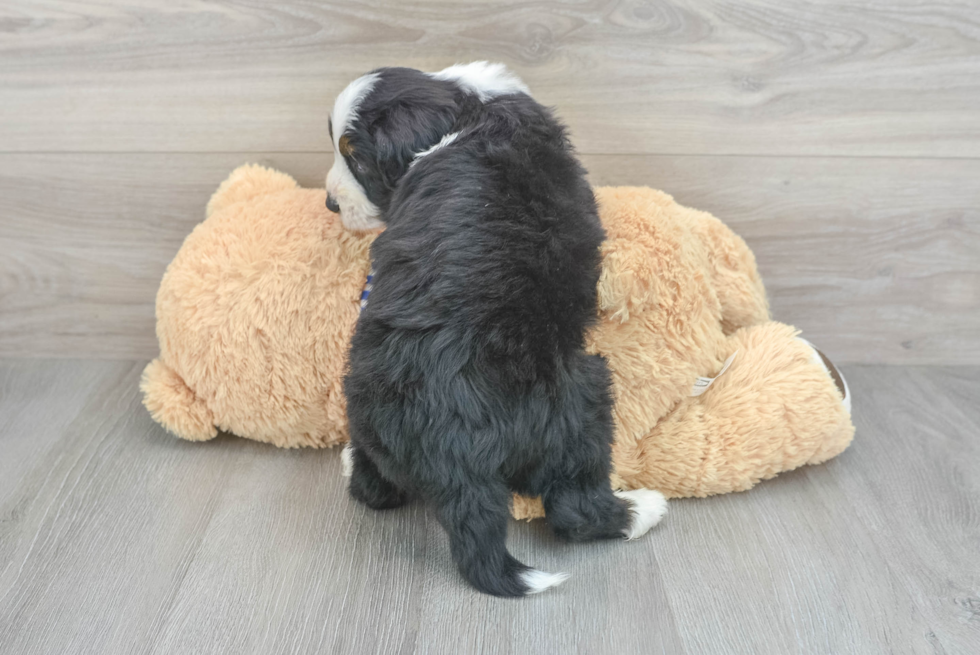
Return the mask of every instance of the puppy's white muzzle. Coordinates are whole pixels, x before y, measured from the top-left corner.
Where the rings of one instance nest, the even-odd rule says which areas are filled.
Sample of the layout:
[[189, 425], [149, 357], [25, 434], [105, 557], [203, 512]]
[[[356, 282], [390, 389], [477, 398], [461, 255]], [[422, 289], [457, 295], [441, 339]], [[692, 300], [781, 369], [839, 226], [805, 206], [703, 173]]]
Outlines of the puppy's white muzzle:
[[328, 173], [326, 180], [326, 187], [328, 195], [339, 205], [341, 218], [345, 227], [351, 230], [360, 231], [375, 229], [383, 227], [383, 222], [379, 220], [380, 210], [372, 203], [368, 199], [363, 188], [350, 171], [343, 157], [337, 154], [332, 167]]

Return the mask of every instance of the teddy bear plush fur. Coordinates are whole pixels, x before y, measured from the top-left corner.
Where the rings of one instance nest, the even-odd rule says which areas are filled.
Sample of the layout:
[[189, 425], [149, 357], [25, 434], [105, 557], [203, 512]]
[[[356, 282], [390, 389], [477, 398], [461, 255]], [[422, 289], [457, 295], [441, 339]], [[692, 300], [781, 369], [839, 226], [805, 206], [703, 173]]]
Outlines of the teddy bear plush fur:
[[[655, 488], [669, 497], [700, 496], [744, 490], [783, 471], [827, 460], [845, 449], [853, 437], [848, 390], [837, 370], [790, 326], [770, 320], [764, 289], [752, 253], [740, 238], [710, 214], [681, 206], [665, 193], [641, 187], [607, 187], [594, 190], [607, 236], [598, 291], [600, 317], [588, 340], [588, 350], [604, 355], [613, 374], [615, 397], [614, 488]], [[302, 189], [287, 174], [248, 164], [235, 170], [209, 201], [205, 220], [191, 232], [163, 277], [156, 304], [160, 356], [147, 366], [142, 379], [144, 402], [154, 419], [179, 437], [197, 441], [211, 439], [221, 431], [283, 447], [339, 445], [347, 440], [342, 380], [348, 346], [358, 316], [360, 295], [370, 268], [369, 247], [375, 234], [346, 232], [337, 216], [326, 209], [323, 189]], [[520, 519], [544, 514], [537, 499], [515, 498], [513, 512]], [[704, 393], [691, 395], [697, 378], [717, 376]], [[734, 359], [724, 373], [717, 375], [733, 352]]]

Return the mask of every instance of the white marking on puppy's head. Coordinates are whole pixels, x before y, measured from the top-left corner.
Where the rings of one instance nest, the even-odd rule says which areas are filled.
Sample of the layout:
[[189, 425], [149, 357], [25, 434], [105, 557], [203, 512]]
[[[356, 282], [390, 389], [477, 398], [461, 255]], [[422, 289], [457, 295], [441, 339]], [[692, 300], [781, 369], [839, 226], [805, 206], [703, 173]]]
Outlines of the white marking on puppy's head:
[[362, 76], [350, 83], [337, 97], [331, 118], [333, 135], [334, 163], [327, 176], [326, 183], [327, 195], [339, 205], [342, 221], [349, 230], [367, 230], [383, 227], [383, 223], [379, 220], [380, 210], [368, 199], [364, 189], [351, 172], [340, 146], [340, 141], [357, 117], [357, 111], [360, 104], [377, 83], [379, 76], [374, 73]]
[[479, 61], [466, 64], [459, 64], [449, 67], [438, 72], [427, 74], [435, 79], [455, 82], [465, 91], [476, 95], [484, 102], [500, 95], [519, 93], [530, 95], [530, 91], [520, 78], [506, 68], [505, 64], [483, 61]]
[[409, 165], [410, 168], [416, 164], [418, 160], [432, 153], [433, 152], [450, 144], [459, 136], [459, 132], [453, 132], [443, 137], [439, 142], [427, 149], [419, 152], [414, 155], [413, 160]]

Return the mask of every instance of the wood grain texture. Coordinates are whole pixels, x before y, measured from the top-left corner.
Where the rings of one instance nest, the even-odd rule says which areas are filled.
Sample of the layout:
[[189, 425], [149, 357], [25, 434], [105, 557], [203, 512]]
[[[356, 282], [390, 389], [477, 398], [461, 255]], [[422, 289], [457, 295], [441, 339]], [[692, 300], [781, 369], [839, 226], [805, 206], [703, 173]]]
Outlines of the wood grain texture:
[[501, 59], [519, 72], [542, 101], [559, 107], [583, 153], [849, 155], [980, 157], [980, 5], [962, 0], [908, 0], [811, 3], [804, 0], [580, 0], [573, 2], [443, 2], [434, 0], [333, 2], [293, 0], [272, 3], [187, 1], [164, 4], [132, 0], [85, 4], [60, 0], [10, 0], [0, 5], [0, 151], [328, 151], [326, 116], [333, 97], [351, 79], [377, 66], [398, 64], [432, 71], [461, 60]]
[[[745, 238], [756, 254], [777, 319], [794, 324], [838, 362], [937, 363], [980, 363], [980, 183], [980, 160], [950, 160], [730, 157], [678, 157], [588, 155], [583, 158], [595, 184], [649, 185], [672, 192], [679, 202], [715, 213]], [[246, 161], [262, 161], [293, 174], [304, 185], [321, 186], [331, 155], [286, 153], [142, 154], [0, 154], [0, 352], [4, 356], [62, 356], [144, 358], [155, 356], [154, 297], [163, 271], [202, 214], [209, 195], [234, 167]]]
[[226, 436], [204, 444], [179, 442], [152, 423], [138, 401], [137, 380], [143, 363], [82, 361], [6, 362], [0, 364], [0, 559], [0, 653], [98, 652], [103, 653], [361, 652], [382, 653], [793, 653], [976, 653], [980, 647], [980, 576], [975, 549], [980, 540], [980, 409], [980, 367], [844, 367], [854, 396], [857, 436], [850, 450], [825, 465], [785, 474], [746, 493], [674, 502], [666, 521], [638, 543], [559, 544], [542, 523], [512, 524], [509, 545], [515, 556], [549, 570], [567, 570], [573, 577], [560, 589], [518, 602], [488, 598], [467, 588], [451, 565], [445, 536], [430, 511], [418, 505], [379, 514], [363, 509], [346, 497], [337, 451], [286, 451]]

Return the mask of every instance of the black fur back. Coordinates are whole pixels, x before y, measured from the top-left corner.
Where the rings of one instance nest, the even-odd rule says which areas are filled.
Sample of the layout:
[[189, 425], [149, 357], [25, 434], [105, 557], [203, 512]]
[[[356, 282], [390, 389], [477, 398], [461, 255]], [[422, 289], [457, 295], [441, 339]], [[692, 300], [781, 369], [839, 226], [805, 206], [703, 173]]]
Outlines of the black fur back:
[[[392, 506], [392, 494], [418, 494], [436, 504], [463, 574], [481, 590], [500, 595], [521, 595], [529, 589], [519, 574], [527, 569], [504, 550], [509, 491], [544, 496], [550, 519], [559, 533], [574, 539], [621, 536], [628, 521], [626, 505], [611, 495], [608, 482], [612, 424], [609, 374], [603, 359], [583, 353], [585, 332], [594, 319], [603, 233], [591, 188], [561, 126], [547, 110], [525, 94], [504, 95], [483, 103], [462, 98], [456, 90], [453, 120], [411, 147], [429, 147], [450, 130], [460, 132], [455, 141], [415, 161], [393, 161], [391, 170], [403, 169], [382, 200], [387, 228], [373, 244], [374, 287], [353, 338], [345, 384], [353, 445], [359, 457], [351, 492], [372, 506]], [[384, 119], [373, 115], [378, 98], [369, 98], [361, 118], [367, 123]], [[594, 507], [583, 495], [601, 495]], [[436, 89], [441, 98], [453, 85]]]

